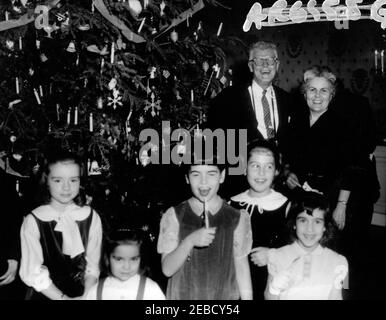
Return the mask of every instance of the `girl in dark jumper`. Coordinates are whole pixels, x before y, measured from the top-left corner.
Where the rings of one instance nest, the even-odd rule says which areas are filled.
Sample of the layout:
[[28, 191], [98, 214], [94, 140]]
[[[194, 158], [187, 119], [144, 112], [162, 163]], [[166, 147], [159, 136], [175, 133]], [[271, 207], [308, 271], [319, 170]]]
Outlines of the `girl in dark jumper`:
[[42, 299], [46, 298], [56, 300], [80, 299], [96, 283], [99, 276], [99, 266], [102, 236], [102, 225], [99, 215], [89, 207], [85, 205], [80, 193], [81, 171], [82, 166], [75, 156], [66, 152], [59, 152], [49, 159], [45, 168], [42, 181], [48, 195], [46, 204], [38, 207], [25, 217], [21, 230], [21, 247], [22, 251], [20, 277], [30, 288], [27, 293], [26, 299]]

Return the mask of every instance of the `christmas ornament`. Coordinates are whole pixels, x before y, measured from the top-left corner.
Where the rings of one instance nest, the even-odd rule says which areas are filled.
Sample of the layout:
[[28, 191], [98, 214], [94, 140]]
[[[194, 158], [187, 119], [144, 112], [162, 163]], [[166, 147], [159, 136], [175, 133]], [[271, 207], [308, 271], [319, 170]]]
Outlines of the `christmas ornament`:
[[218, 29], [217, 33], [217, 37], [219, 37], [220, 36], [223, 25], [223, 23], [221, 22]]
[[8, 109], [12, 109], [14, 105], [22, 101], [23, 100], [18, 99], [16, 100], [15, 100], [9, 103]]
[[164, 14], [164, 10], [166, 6], [165, 2], [162, 0], [162, 2], [160, 4], [160, 15], [163, 16]]
[[202, 67], [205, 73], [208, 71], [209, 67], [209, 63], [206, 61], [205, 60], [202, 64]]
[[121, 39], [123, 38], [119, 37], [116, 44], [117, 44], [118, 51], [119, 50], [126, 49], [126, 43]]
[[178, 34], [174, 29], [170, 34], [170, 38], [174, 43], [178, 41]]
[[157, 109], [157, 111], [161, 110], [160, 104], [161, 102], [161, 100], [157, 99], [159, 100], [155, 101], [155, 94], [153, 91], [150, 96], [151, 100], [152, 101], [148, 101], [148, 99], [145, 103], [145, 109], [144, 107], [145, 112], [149, 110], [151, 107], [151, 114], [153, 117], [157, 114], [156, 111]]
[[107, 45], [101, 50], [95, 45], [91, 45], [87, 47], [87, 50], [90, 52], [97, 53], [101, 55], [107, 55], [108, 53]]
[[43, 29], [47, 34], [48, 39], [49, 38], [53, 38], [51, 36], [51, 33], [56, 31], [56, 30], [60, 29], [56, 24], [56, 23], [52, 25], [50, 25], [44, 26]]
[[103, 101], [102, 97], [99, 97], [97, 100], [97, 108], [99, 109], [103, 109]]
[[89, 131], [92, 132], [93, 132], [93, 115], [94, 114], [90, 113], [89, 118]]
[[78, 26], [78, 29], [81, 31], [86, 31], [90, 30], [90, 25], [86, 23], [87, 24], [82, 24]]
[[137, 32], [138, 33], [140, 33], [144, 25], [146, 18], [145, 16], [142, 20]]
[[113, 97], [108, 97], [108, 101], [107, 105], [109, 106], [113, 106], [114, 111], [115, 110], [117, 106], [117, 105], [121, 106], [123, 105], [122, 100], [122, 96], [118, 93], [120, 93], [119, 90], [115, 89], [113, 91]]
[[170, 72], [168, 70], [164, 69], [162, 73], [162, 74], [166, 79], [170, 76]]
[[14, 50], [14, 45], [15, 45], [14, 41], [10, 40], [6, 40], [6, 47], [10, 50]]
[[135, 0], [128, 0], [128, 4], [130, 9], [130, 11], [134, 17], [137, 17], [142, 11], [142, 6], [140, 2], [141, 1]]
[[91, 163], [91, 165], [87, 167], [89, 168], [88, 173], [89, 176], [101, 175], [101, 168], [96, 160], [93, 160]]
[[42, 63], [43, 61], [43, 63], [47, 61], [48, 60], [47, 56], [43, 53], [41, 54], [40, 55], [40, 59]]
[[17, 76], [15, 80], [16, 90], [16, 94], [19, 94], [19, 79]]
[[109, 89], [110, 90], [116, 89], [115, 88], [117, 84], [117, 82], [116, 78], [112, 78], [109, 83], [108, 85]]
[[141, 155], [140, 158], [140, 162], [143, 167], [148, 166], [146, 165], [150, 164], [151, 160], [148, 154], [148, 151], [147, 150], [143, 150]]
[[68, 52], [72, 53], [76, 52], [75, 45], [74, 41], [71, 41], [68, 46], [66, 50]]
[[115, 55], [115, 46], [113, 41], [111, 44], [110, 59], [110, 63], [112, 64], [114, 63]]
[[132, 114], [132, 110], [130, 110], [129, 114], [126, 120], [126, 133], [128, 136], [131, 131], [130, 123], [130, 119]]

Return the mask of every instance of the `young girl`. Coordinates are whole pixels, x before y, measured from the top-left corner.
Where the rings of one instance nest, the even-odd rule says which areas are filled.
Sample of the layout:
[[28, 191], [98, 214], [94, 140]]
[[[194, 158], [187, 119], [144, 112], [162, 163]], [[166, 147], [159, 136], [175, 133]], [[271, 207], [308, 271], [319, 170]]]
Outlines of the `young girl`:
[[164, 294], [156, 282], [145, 276], [144, 257], [144, 241], [139, 231], [127, 229], [119, 229], [112, 233], [106, 242], [105, 258], [105, 262], [108, 268], [108, 276], [100, 280], [98, 284], [93, 286], [87, 295], [86, 300], [165, 300]]
[[102, 236], [102, 227], [100, 218], [96, 212], [88, 206], [83, 205], [83, 200], [80, 194], [81, 171], [82, 167], [79, 160], [73, 155], [62, 150], [48, 159], [46, 167], [43, 172], [42, 180], [46, 195], [45, 204], [36, 208], [29, 214], [25, 218], [21, 228], [21, 246], [22, 252], [20, 272], [20, 277], [30, 288], [27, 293], [26, 299], [42, 299], [65, 300], [75, 298], [80, 299], [99, 278], [99, 265]]
[[251, 219], [253, 242], [253, 247], [250, 257], [251, 258], [250, 265], [253, 290], [253, 295], [255, 300], [264, 299], [264, 292], [266, 285], [268, 273], [266, 266], [266, 256], [268, 248], [274, 248], [279, 247], [288, 243], [286, 224], [286, 214], [289, 208], [289, 202], [287, 198], [280, 193], [273, 190], [272, 187], [273, 182], [279, 171], [279, 155], [273, 143], [262, 140], [252, 142], [248, 147], [248, 154], [246, 174], [248, 182], [250, 186], [248, 190], [238, 195], [231, 198], [230, 204], [234, 207], [243, 211], [247, 211]]
[[191, 189], [192, 197], [176, 206], [168, 209], [162, 217], [160, 225], [160, 232], [158, 240], [158, 252], [162, 254], [162, 269], [165, 275], [169, 277], [167, 289], [167, 298], [173, 300], [232, 300], [243, 299], [248, 300], [252, 298], [252, 292], [249, 268], [247, 257], [250, 251], [252, 242], [250, 222], [247, 213], [242, 213], [228, 205], [217, 193], [220, 185], [225, 180], [225, 170], [220, 165], [202, 163], [187, 165], [188, 169], [186, 179]]
[[293, 236], [294, 242], [278, 249], [270, 249], [268, 253], [268, 263], [269, 277], [267, 285], [266, 299], [292, 300], [333, 300], [342, 299], [342, 286], [348, 272], [348, 264], [345, 257], [326, 247], [333, 239], [334, 227], [326, 199], [318, 194], [310, 192], [300, 202], [293, 205], [289, 214], [289, 225]]

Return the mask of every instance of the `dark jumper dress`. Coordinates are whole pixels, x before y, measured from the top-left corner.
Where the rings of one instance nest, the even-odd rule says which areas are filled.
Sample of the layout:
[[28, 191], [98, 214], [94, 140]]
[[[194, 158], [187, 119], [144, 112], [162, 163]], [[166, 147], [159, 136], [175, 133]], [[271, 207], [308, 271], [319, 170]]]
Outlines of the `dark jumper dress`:
[[[238, 224], [240, 217], [239, 211], [231, 207], [224, 202], [219, 211], [213, 216], [209, 213], [209, 223], [211, 227], [217, 227], [216, 234], [214, 240], [208, 247], [202, 248], [193, 248], [189, 258], [185, 262], [181, 268], [169, 279], [167, 289], [167, 299], [176, 300], [237, 300], [240, 296], [236, 279], [233, 249], [233, 233]], [[201, 228], [202, 222], [201, 218], [195, 214], [187, 201], [184, 202], [175, 207], [176, 216], [180, 226], [179, 234], [180, 242], [187, 236], [194, 231]]]
[[[261, 247], [278, 248], [287, 244], [288, 244], [288, 232], [286, 226], [286, 211], [289, 201], [288, 199], [286, 202], [276, 209], [272, 210], [259, 209], [257, 205], [253, 206], [251, 212], [248, 212], [251, 218], [251, 222], [253, 241], [252, 248]], [[250, 268], [254, 301], [255, 300], [264, 299], [264, 291], [266, 286], [268, 275], [268, 271], [266, 266], [262, 267], [257, 266], [248, 258]], [[247, 208], [248, 204], [231, 200], [230, 205], [240, 210]]]
[[[57, 223], [56, 221], [42, 221], [33, 214], [31, 213], [37, 224], [40, 235], [40, 243], [42, 247], [44, 266], [46, 266], [50, 274], [50, 277], [54, 284], [67, 296], [72, 297], [81, 296], [84, 292], [84, 276], [86, 265], [85, 252], [71, 259], [70, 257], [62, 253], [62, 233], [54, 230]], [[87, 248], [88, 237], [93, 215], [92, 208], [90, 214], [84, 221], [76, 221], [79, 228], [84, 248]], [[26, 300], [43, 300], [47, 299], [44, 295], [36, 291], [32, 288], [28, 289], [26, 297]]]

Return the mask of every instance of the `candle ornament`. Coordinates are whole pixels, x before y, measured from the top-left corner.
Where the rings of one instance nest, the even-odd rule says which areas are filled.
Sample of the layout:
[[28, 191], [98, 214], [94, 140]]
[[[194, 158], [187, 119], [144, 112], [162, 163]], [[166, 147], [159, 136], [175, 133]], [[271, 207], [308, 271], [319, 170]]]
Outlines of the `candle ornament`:
[[223, 25], [223, 23], [221, 22], [218, 29], [217, 33], [217, 37], [219, 37], [220, 36]]
[[74, 125], [77, 125], [78, 123], [78, 107], [75, 107], [74, 116]]
[[19, 80], [17, 76], [16, 79], [16, 94], [19, 94], [20, 90], [19, 89]]
[[36, 88], [33, 89], [34, 93], [34, 94], [38, 104], [41, 105], [41, 101], [37, 90], [36, 89]]
[[89, 120], [89, 131], [92, 132], [93, 132], [93, 115], [94, 114], [90, 113]]

